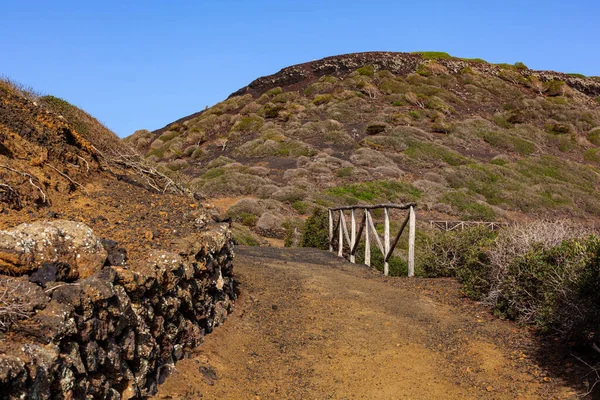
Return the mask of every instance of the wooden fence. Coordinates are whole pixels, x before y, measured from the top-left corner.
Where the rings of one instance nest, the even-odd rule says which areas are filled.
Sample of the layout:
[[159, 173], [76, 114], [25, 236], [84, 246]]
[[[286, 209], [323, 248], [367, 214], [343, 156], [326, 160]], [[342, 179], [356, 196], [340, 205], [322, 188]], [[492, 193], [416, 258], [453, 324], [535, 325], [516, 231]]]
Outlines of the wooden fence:
[[[374, 240], [384, 257], [384, 275], [389, 275], [389, 261], [405, 227], [409, 224], [408, 269], [408, 277], [414, 276], [415, 233], [416, 226], [415, 202], [406, 205], [384, 204], [369, 206], [352, 206], [333, 208], [329, 209], [329, 250], [333, 252], [337, 236], [338, 256], [344, 257], [344, 238], [349, 246], [349, 262], [356, 263], [355, 257], [363, 232], [365, 233], [365, 257], [364, 264], [371, 266], [371, 241]], [[390, 241], [390, 209], [407, 210], [407, 214], [394, 240]], [[371, 213], [374, 209], [384, 209], [384, 232], [383, 243], [376, 230]], [[345, 211], [350, 211], [350, 233], [348, 232]], [[357, 216], [360, 212], [362, 214], [361, 221], [357, 232]]]
[[500, 229], [500, 228], [508, 225], [507, 223], [499, 222], [470, 221], [430, 221], [430, 226], [433, 228], [437, 228], [441, 230], [448, 231], [463, 230], [470, 227], [483, 226], [488, 228], [493, 231]]

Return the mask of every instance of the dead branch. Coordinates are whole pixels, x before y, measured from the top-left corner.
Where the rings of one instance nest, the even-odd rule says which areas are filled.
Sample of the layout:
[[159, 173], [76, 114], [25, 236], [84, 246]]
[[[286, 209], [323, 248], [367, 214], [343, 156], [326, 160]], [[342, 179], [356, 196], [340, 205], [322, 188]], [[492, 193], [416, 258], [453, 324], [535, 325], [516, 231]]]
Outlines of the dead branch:
[[579, 397], [586, 397], [594, 391], [595, 387], [600, 381], [600, 373], [598, 369], [598, 368], [593, 367], [588, 363], [579, 357], [573, 354], [571, 354], [571, 355], [586, 366], [591, 370], [590, 374], [593, 373], [596, 375], [596, 380], [588, 391], [588, 392]]
[[134, 171], [138, 175], [143, 178], [150, 187], [159, 192], [170, 192], [178, 194], [189, 194], [189, 190], [176, 183], [173, 179], [162, 173], [155, 168], [146, 160], [132, 148], [128, 146], [123, 146], [128, 152], [124, 153], [117, 149], [109, 149], [109, 154], [105, 154], [92, 145], [92, 147], [97, 153], [106, 163], [109, 170], [114, 174], [117, 174], [112, 170], [111, 166], [117, 166]]
[[49, 293], [61, 287], [68, 286], [80, 286], [80, 284], [78, 283], [64, 283], [66, 284], [61, 284], [56, 286], [50, 287], [52, 288], [47, 289], [43, 292], [48, 293]]
[[22, 282], [12, 279], [2, 279], [0, 282], [0, 330], [6, 330], [10, 324], [20, 319], [30, 318], [31, 312], [31, 306], [28, 301], [22, 301], [31, 293], [29, 288], [23, 288]]
[[[43, 203], [46, 203], [46, 199], [47, 199], [46, 195], [42, 189], [37, 185], [33, 182], [34, 177], [31, 175], [27, 173], [13, 169], [4, 164], [0, 164], [0, 167], [4, 168], [12, 172], [19, 174], [28, 178], [29, 179], [29, 183], [40, 192], [43, 198]], [[36, 177], [35, 179], [39, 181]]]
[[75, 181], [66, 174], [58, 170], [58, 169], [51, 165], [46, 163], [45, 165], [49, 167], [58, 173], [63, 177], [65, 178], [74, 185], [79, 186], [86, 194], [87, 192], [87, 191], [83, 185]]
[[150, 186], [154, 189], [160, 192], [187, 193], [187, 190], [179, 185], [171, 178], [156, 169], [139, 155], [133, 152], [130, 154], [125, 154], [115, 151], [113, 156], [107, 158], [108, 161], [120, 166], [130, 169], [138, 173], [146, 182]]
[[[86, 171], [89, 172], [89, 164], [83, 157], [77, 156], [77, 158], [78, 158], [84, 162], [86, 166]], [[94, 148], [97, 152], [98, 150]]]

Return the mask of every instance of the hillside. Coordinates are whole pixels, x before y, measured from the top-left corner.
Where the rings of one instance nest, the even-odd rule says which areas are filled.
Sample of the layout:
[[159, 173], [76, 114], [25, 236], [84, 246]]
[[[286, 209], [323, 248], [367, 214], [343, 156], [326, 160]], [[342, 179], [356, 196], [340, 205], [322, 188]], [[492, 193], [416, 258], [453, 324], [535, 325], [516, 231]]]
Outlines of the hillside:
[[221, 197], [231, 216], [257, 232], [282, 237], [300, 222], [314, 207], [387, 201], [418, 201], [421, 219], [502, 220], [567, 217], [591, 223], [599, 215], [600, 78], [528, 69], [524, 64], [491, 64], [479, 59], [459, 59], [443, 53], [362, 53], [332, 57], [286, 68], [273, 75], [259, 78], [213, 107], [181, 119], [155, 132], [139, 131], [125, 140], [170, 174], [187, 175], [194, 190], [209, 198]]
[[226, 225], [214, 222], [211, 213], [189, 196], [171, 179], [160, 173], [89, 114], [61, 99], [51, 96], [40, 96], [7, 80], [0, 80], [0, 259], [0, 399], [30, 398], [47, 399], [110, 398], [115, 399], [145, 398], [157, 392], [157, 386], [171, 371], [173, 364], [199, 344], [203, 337], [226, 319], [236, 297], [233, 275], [230, 234]]

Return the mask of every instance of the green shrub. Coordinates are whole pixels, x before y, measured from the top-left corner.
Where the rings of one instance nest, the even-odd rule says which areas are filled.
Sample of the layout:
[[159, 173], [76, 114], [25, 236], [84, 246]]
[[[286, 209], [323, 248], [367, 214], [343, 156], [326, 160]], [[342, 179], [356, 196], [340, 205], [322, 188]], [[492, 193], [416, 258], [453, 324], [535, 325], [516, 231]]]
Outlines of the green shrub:
[[288, 218], [282, 223], [282, 227], [285, 231], [284, 238], [284, 247], [295, 247], [299, 246], [302, 239], [302, 235], [303, 221], [297, 218]]
[[252, 227], [256, 225], [256, 222], [258, 218], [257, 216], [249, 213], [241, 212], [243, 213], [238, 214], [235, 220], [245, 226]]
[[220, 156], [212, 160], [207, 164], [207, 168], [211, 169], [212, 168], [216, 168], [221, 167], [234, 162], [234, 160], [224, 156]]
[[589, 131], [587, 138], [590, 142], [596, 145], [600, 145], [600, 126]]
[[324, 94], [333, 92], [334, 86], [332, 83], [325, 82], [316, 82], [304, 89], [304, 93], [306, 96], [310, 96], [318, 94]]
[[224, 170], [220, 168], [212, 168], [205, 172], [201, 177], [203, 179], [211, 179], [219, 177], [225, 174]]
[[348, 177], [351, 176], [354, 169], [353, 167], [344, 167], [342, 168], [341, 168], [336, 171], [336, 176], [340, 178]]
[[[389, 276], [401, 276], [406, 277], [408, 273], [408, 262], [401, 257], [392, 255], [388, 261], [389, 272]], [[371, 245], [371, 266], [379, 271], [383, 272], [384, 268], [384, 257], [377, 245]], [[365, 258], [364, 259], [365, 245], [361, 242], [359, 245], [355, 254], [357, 264], [364, 264]], [[420, 271], [415, 271], [415, 275], [420, 275]]]
[[442, 161], [450, 165], [456, 166], [458, 165], [465, 164], [467, 160], [464, 156], [446, 147], [434, 143], [417, 141], [411, 141], [409, 144], [409, 148], [404, 152], [408, 157], [429, 162]]
[[295, 201], [292, 205], [293, 208], [301, 214], [303, 215], [306, 214], [309, 208], [309, 205], [306, 203], [302, 201]]
[[330, 94], [324, 94], [322, 95], [318, 95], [314, 98], [313, 103], [313, 104], [318, 105], [320, 105], [328, 103], [332, 100], [332, 95]]
[[482, 136], [485, 142], [496, 148], [515, 152], [524, 155], [532, 154], [535, 150], [535, 144], [529, 141], [509, 134], [504, 132], [483, 132]]
[[169, 149], [169, 146], [170, 145], [166, 144], [154, 149], [151, 149], [145, 156], [145, 157], [149, 157], [154, 156], [159, 158], [163, 158], [165, 154]]
[[498, 63], [494, 65], [498, 66], [501, 70], [510, 70], [515, 69], [515, 66], [507, 63]]
[[491, 306], [500, 314], [520, 322], [536, 326], [540, 332], [554, 335], [562, 339], [588, 340], [600, 331], [600, 238], [595, 235], [590, 235], [586, 229], [565, 221], [546, 222], [538, 221], [504, 228], [497, 234], [481, 227], [457, 232], [445, 232], [434, 236], [428, 243], [423, 258], [422, 267], [427, 275], [432, 277], [455, 276], [462, 284], [462, 291], [468, 296]]
[[167, 142], [171, 140], [180, 135], [180, 133], [176, 131], [167, 131], [167, 132], [160, 136], [158, 139], [164, 142]]
[[264, 125], [264, 120], [260, 117], [256, 115], [244, 117], [240, 120], [232, 127], [232, 131], [239, 131], [244, 132], [253, 131], [257, 131]]
[[528, 70], [529, 68], [522, 62], [515, 62], [514, 67], [518, 70]]
[[385, 132], [387, 128], [387, 124], [383, 123], [375, 122], [367, 125], [366, 130], [366, 134], [371, 135], [375, 135], [379, 133]]
[[453, 57], [447, 53], [446, 52], [428, 51], [424, 52], [418, 51], [420, 52], [415, 52], [412, 54], [416, 54], [420, 55], [424, 59], [452, 59]]
[[600, 331], [600, 238], [594, 235], [585, 238], [567, 240], [551, 249], [535, 249], [515, 259], [509, 264], [505, 287], [496, 305], [497, 309], [508, 317], [524, 323], [533, 324], [542, 332], [556, 335], [564, 339], [577, 338], [589, 338], [588, 334]]
[[372, 65], [365, 65], [357, 70], [358, 73], [363, 76], [367, 76], [371, 77], [373, 76], [375, 71], [375, 67]]
[[398, 94], [406, 92], [407, 87], [406, 83], [400, 80], [392, 78], [384, 78], [379, 82], [377, 86], [383, 93], [390, 94]]
[[327, 189], [326, 193], [339, 198], [336, 200], [346, 204], [358, 204], [360, 201], [369, 203], [377, 201], [413, 201], [421, 197], [422, 193], [412, 185], [408, 183], [390, 180], [391, 181], [373, 181], [346, 185]]
[[486, 257], [482, 250], [496, 237], [495, 233], [484, 227], [479, 227], [453, 232], [441, 232], [433, 237], [427, 245], [427, 249], [422, 264], [424, 272], [428, 277], [456, 277], [465, 284], [463, 288], [466, 294], [473, 298], [479, 298], [489, 288], [489, 280], [486, 276]]
[[550, 122], [545, 124], [545, 128], [547, 132], [554, 134], [571, 134], [573, 131], [570, 125], [564, 123], [554, 122]]
[[594, 148], [590, 149], [589, 149], [584, 152], [584, 160], [590, 162], [596, 163], [600, 163], [600, 155], [597, 153], [600, 149]]
[[503, 166], [508, 164], [508, 162], [506, 159], [499, 157], [495, 157], [489, 162], [492, 164], [500, 166]]
[[432, 72], [430, 68], [425, 64], [419, 64], [416, 70], [416, 73], [421, 76], [428, 77], [432, 75]]
[[279, 115], [281, 111], [285, 109], [286, 108], [280, 105], [275, 105], [271, 103], [266, 103], [259, 111], [259, 113], [262, 117], [267, 118], [277, 118]]
[[567, 86], [565, 82], [558, 80], [554, 79], [544, 83], [544, 87], [545, 93], [549, 96], [560, 96], [564, 95], [567, 88]]
[[468, 62], [481, 63], [487, 63], [487, 61], [483, 59], [479, 58], [461, 58], [461, 60], [468, 61]]
[[270, 97], [274, 97], [275, 96], [283, 93], [283, 89], [281, 87], [278, 87], [271, 89], [265, 93]]
[[454, 207], [461, 213], [461, 217], [466, 220], [483, 221], [493, 221], [495, 218], [495, 212], [489, 206], [477, 202], [470, 196], [465, 193], [456, 191], [454, 192], [449, 192], [443, 195], [441, 201]]
[[182, 159], [177, 159], [167, 163], [167, 168], [172, 171], [178, 171], [188, 167], [188, 162]]
[[302, 247], [312, 247], [324, 250], [329, 250], [329, 231], [328, 212], [321, 209], [315, 208], [312, 215], [307, 219], [302, 230], [302, 235], [300, 245]]
[[255, 234], [246, 226], [242, 226], [236, 223], [233, 223], [231, 229], [232, 233], [233, 241], [235, 245], [248, 246], [261, 246], [260, 238]]

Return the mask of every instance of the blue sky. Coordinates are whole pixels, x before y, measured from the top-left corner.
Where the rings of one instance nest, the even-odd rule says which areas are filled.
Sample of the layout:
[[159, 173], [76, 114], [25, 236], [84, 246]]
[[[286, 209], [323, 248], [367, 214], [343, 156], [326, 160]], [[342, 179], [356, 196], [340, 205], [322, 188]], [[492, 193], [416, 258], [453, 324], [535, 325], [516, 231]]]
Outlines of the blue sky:
[[482, 1], [317, 1], [256, 0], [252, 1], [103, 1], [99, 2], [30, 0], [26, 2], [4, 1], [0, 29], [0, 73], [44, 93], [61, 97], [89, 112], [122, 137], [144, 128], [152, 130], [222, 100], [257, 77], [274, 73], [283, 67], [332, 55], [364, 51], [402, 51], [439, 50], [461, 57], [482, 58], [492, 62], [523, 62], [531, 68], [600, 75], [600, 52], [596, 22], [600, 17], [600, 2], [584, 0], [568, 2], [551, 0], [486, 2]]

